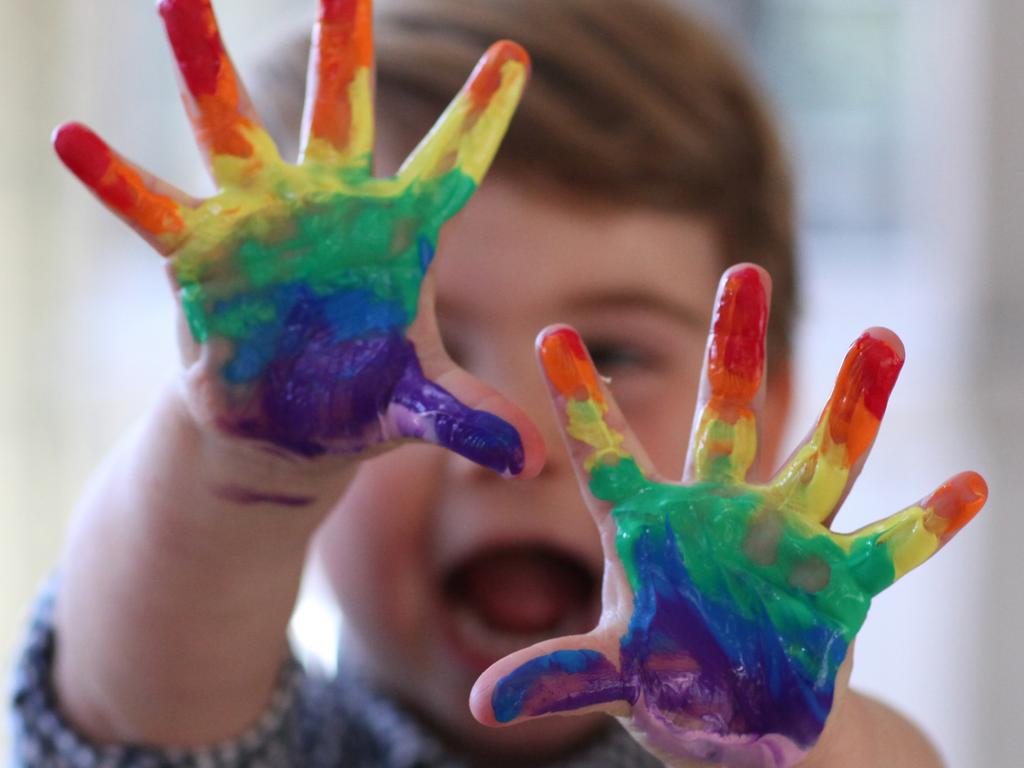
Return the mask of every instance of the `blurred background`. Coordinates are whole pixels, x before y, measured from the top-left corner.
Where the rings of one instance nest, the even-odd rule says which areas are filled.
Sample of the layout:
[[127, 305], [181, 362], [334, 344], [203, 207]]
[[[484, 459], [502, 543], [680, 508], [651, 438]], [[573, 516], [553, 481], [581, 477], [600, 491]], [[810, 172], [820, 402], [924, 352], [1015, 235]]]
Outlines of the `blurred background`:
[[[1018, 737], [1024, 728], [1024, 663], [1017, 645], [1024, 632], [1024, 585], [1018, 567], [1024, 520], [1014, 501], [1017, 465], [1024, 457], [1021, 383], [1024, 379], [1024, 216], [1017, 211], [1024, 198], [1024, 48], [1024, 5], [1015, 0], [679, 0], [723, 28], [755, 69], [782, 117], [800, 177], [802, 208], [802, 312], [798, 340], [798, 389], [790, 442], [803, 435], [827, 395], [847, 344], [867, 325], [886, 325], [901, 333], [909, 356], [871, 460], [837, 523], [848, 530], [903, 507], [961, 468], [982, 470], [993, 489], [990, 505], [948, 550], [878, 599], [858, 642], [854, 684], [910, 713], [940, 746], [952, 766], [1020, 765]], [[0, 357], [0, 664], [8, 668], [37, 586], [56, 565], [69, 513], [91, 471], [177, 368], [171, 301], [158, 260], [60, 168], [47, 142], [52, 127], [72, 117], [91, 124], [122, 152], [192, 193], [209, 192], [177, 94], [172, 63], [151, 1], [1, 1], [0, 6]], [[263, 51], [268, 31], [313, 13], [314, 0], [216, 0], [225, 36], [242, 72]], [[321, 597], [313, 579], [292, 627], [306, 655], [331, 662], [337, 617]], [[0, 753], [6, 752], [7, 731], [0, 730]]]

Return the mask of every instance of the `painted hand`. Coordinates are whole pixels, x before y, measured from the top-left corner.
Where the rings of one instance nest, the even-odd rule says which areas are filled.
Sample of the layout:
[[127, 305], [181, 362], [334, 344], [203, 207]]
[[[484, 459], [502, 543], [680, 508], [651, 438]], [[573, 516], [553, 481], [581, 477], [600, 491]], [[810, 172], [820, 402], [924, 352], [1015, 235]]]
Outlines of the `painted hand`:
[[873, 328], [860, 337], [847, 355], [830, 399], [810, 436], [769, 483], [760, 486], [744, 480], [756, 454], [756, 405], [761, 392], [769, 291], [768, 277], [760, 268], [744, 265], [729, 270], [722, 279], [706, 355], [705, 371], [683, 484], [660, 479], [624, 422], [574, 330], [561, 326], [543, 331], [537, 346], [587, 503], [601, 531], [607, 561], [601, 622], [590, 634], [548, 641], [501, 660], [481, 676], [470, 699], [475, 716], [487, 725], [554, 713], [598, 709], [617, 715], [646, 748], [673, 765], [793, 766], [817, 741], [832, 707], [837, 671], [864, 620], [872, 597], [932, 555], [977, 513], [987, 497], [985, 482], [976, 473], [959, 474], [915, 506], [851, 534], [836, 534], [828, 527], [866, 458], [903, 361], [902, 345], [892, 332]]
[[209, 0], [159, 0], [158, 6], [181, 73], [182, 94], [199, 145], [220, 191], [199, 202], [128, 163], [88, 129], [72, 122], [56, 130], [54, 142], [61, 159], [101, 200], [165, 256], [189, 333], [183, 334], [192, 404], [205, 418], [231, 434], [262, 440], [303, 456], [359, 451], [392, 439], [417, 438], [439, 444], [500, 472], [520, 473], [525, 451], [518, 430], [504, 420], [464, 403], [486, 404], [510, 418], [536, 446], [541, 441], [520, 411], [454, 365], [441, 346], [434, 319], [431, 291], [422, 289], [442, 224], [461, 208], [478, 186], [498, 147], [525, 85], [529, 66], [525, 52], [512, 42], [498, 42], [487, 52], [461, 92], [393, 178], [371, 176], [373, 138], [371, 1], [367, 0], [322, 0], [316, 29], [300, 162], [285, 163], [260, 123], [223, 46]]

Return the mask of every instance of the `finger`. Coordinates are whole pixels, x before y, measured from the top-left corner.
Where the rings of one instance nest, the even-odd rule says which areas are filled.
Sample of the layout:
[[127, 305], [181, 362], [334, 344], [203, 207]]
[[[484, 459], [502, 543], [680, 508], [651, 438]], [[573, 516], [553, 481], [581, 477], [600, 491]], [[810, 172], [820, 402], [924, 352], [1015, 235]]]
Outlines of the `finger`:
[[439, 384], [426, 378], [420, 369], [418, 362], [413, 361], [391, 394], [386, 413], [385, 437], [412, 438], [438, 445], [503, 475], [521, 475], [526, 467], [526, 452], [519, 431], [505, 420], [490, 412], [473, 408], [459, 400]]
[[833, 392], [808, 440], [799, 448], [771, 482], [772, 487], [800, 509], [808, 519], [829, 524], [859, 473], [876, 436], [890, 396], [904, 362], [905, 354], [902, 343], [894, 333], [884, 328], [871, 328], [856, 340], [849, 351], [838, 374]]
[[373, 96], [373, 73], [372, 0], [321, 0], [319, 20], [315, 28], [309, 68], [301, 156], [303, 162], [312, 161], [338, 166], [357, 175], [368, 175], [371, 169], [374, 125]]
[[619, 670], [606, 653], [593, 649], [598, 644], [592, 635], [583, 635], [549, 640], [518, 652], [500, 661], [487, 670], [475, 684], [470, 696], [470, 708], [476, 720], [486, 725], [507, 725], [528, 718], [550, 714], [589, 711], [596, 709], [622, 715], [640, 696], [635, 682], [627, 684]]
[[186, 214], [198, 203], [179, 190], [138, 168], [115, 152], [88, 127], [76, 123], [69, 123], [59, 127], [54, 133], [53, 144], [58, 155], [67, 167], [112, 211], [132, 227], [158, 251], [165, 256], [173, 252], [187, 235]]
[[762, 268], [746, 263], [727, 270], [721, 280], [705, 356], [704, 371], [683, 481], [742, 482], [757, 455], [757, 403], [763, 399], [763, 384], [765, 361], [765, 346], [771, 290], [770, 278]]
[[407, 336], [415, 348], [415, 353], [425, 379], [449, 393], [452, 397], [470, 410], [490, 413], [513, 428], [521, 440], [523, 455], [522, 470], [514, 475], [523, 479], [535, 477], [541, 470], [545, 461], [546, 449], [544, 440], [532, 419], [519, 407], [498, 391], [456, 364], [444, 348], [437, 322], [433, 277], [428, 271], [423, 280], [415, 319], [408, 329]]
[[493, 44], [481, 59], [468, 81], [424, 139], [403, 164], [396, 176], [401, 187], [414, 186], [425, 205], [425, 217], [440, 225], [462, 207], [482, 180], [496, 153], [524, 89], [529, 71], [529, 58], [521, 47], [509, 40]]
[[978, 513], [987, 500], [988, 488], [983, 478], [975, 472], [964, 472], [953, 477], [916, 505], [847, 536], [847, 544], [850, 550], [851, 566], [861, 586], [872, 594], [877, 594], [928, 559], [947, 543]]
[[632, 496], [656, 476], [653, 466], [625, 421], [608, 390], [601, 381], [592, 361], [577, 332], [568, 326], [552, 326], [541, 331], [537, 341], [538, 358], [547, 380], [559, 423], [581, 488], [592, 511], [606, 509], [604, 502], [616, 503]]
[[280, 163], [280, 159], [271, 139], [262, 126], [224, 47], [210, 0], [159, 0], [158, 6], [179, 68], [183, 98], [199, 145], [215, 180], [221, 186], [242, 185], [263, 167]]

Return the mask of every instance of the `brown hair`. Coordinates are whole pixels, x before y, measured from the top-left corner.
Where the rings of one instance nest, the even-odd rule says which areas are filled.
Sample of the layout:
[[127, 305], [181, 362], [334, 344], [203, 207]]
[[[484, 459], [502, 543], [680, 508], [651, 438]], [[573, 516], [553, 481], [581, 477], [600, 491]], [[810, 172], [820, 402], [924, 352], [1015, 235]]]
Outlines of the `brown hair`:
[[[401, 125], [399, 139], [415, 141], [449, 102], [488, 45], [501, 37], [516, 40], [530, 53], [533, 64], [531, 82], [499, 154], [496, 168], [515, 173], [539, 173], [587, 197], [707, 216], [716, 228], [723, 247], [723, 267], [743, 260], [759, 263], [771, 273], [774, 286], [768, 352], [788, 355], [795, 307], [795, 228], [792, 181], [775, 125], [753, 82], [724, 42], [702, 25], [659, 0], [421, 0], [378, 1], [375, 22], [378, 107], [390, 131]], [[267, 61], [254, 90], [269, 126], [285, 151], [294, 151], [301, 112], [309, 37], [295, 35]]]

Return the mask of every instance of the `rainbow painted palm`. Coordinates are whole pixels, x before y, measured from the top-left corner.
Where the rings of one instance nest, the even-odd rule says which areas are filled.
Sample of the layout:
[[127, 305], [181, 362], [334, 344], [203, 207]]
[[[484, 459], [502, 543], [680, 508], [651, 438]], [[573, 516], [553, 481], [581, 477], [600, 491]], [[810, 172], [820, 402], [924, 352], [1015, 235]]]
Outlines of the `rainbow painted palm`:
[[599, 526], [614, 525], [613, 543], [632, 595], [627, 626], [617, 610], [588, 637], [549, 641], [498, 681], [490, 698], [496, 722], [624, 702], [631, 708], [627, 725], [651, 750], [665, 758], [748, 766], [791, 766], [817, 741], [831, 707], [837, 670], [866, 615], [871, 598], [936, 552], [981, 508], [987, 493], [983, 479], [971, 472], [958, 475], [920, 503], [853, 534], [835, 534], [828, 527], [875, 435], [903, 360], [896, 338], [881, 329], [864, 334], [851, 348], [814, 433], [769, 483], [760, 486], [744, 480], [756, 454], [755, 399], [761, 387], [768, 302], [760, 270], [741, 266], [724, 277], [707, 354], [702, 410], [695, 424], [685, 485], [660, 481], [628, 430], [618, 431], [608, 421], [621, 422], [575, 332], [565, 327], [547, 332], [539, 342], [541, 361], [564, 416], [564, 427]]
[[499, 471], [519, 472], [523, 459], [520, 438], [511, 426], [491, 415], [469, 409], [424, 375], [407, 331], [416, 314], [423, 276], [433, 257], [440, 227], [472, 196], [496, 152], [528, 77], [528, 58], [510, 41], [494, 44], [440, 120], [392, 179], [371, 176], [373, 137], [371, 0], [322, 0], [315, 34], [300, 163], [286, 164], [261, 125], [225, 51], [209, 0], [161, 0], [158, 4], [181, 73], [183, 97], [197, 138], [220, 192], [201, 202], [134, 167], [81, 124], [63, 125], [55, 134], [55, 148], [68, 167], [105, 203], [169, 259], [188, 327], [222, 381], [212, 390], [218, 422], [232, 433], [263, 439], [304, 455], [358, 450], [389, 438], [415, 437], [437, 442]]

